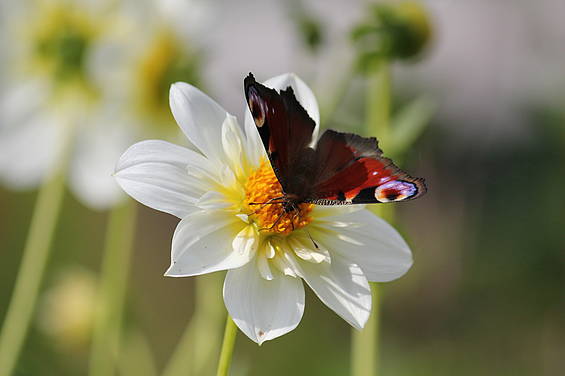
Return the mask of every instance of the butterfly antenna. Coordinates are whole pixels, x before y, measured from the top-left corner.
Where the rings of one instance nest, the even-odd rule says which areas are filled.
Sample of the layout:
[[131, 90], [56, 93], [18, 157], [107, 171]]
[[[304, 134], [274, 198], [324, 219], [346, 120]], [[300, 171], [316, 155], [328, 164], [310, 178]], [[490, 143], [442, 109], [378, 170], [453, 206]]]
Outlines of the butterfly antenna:
[[274, 201], [284, 199], [284, 195], [279, 197], [276, 197], [268, 200], [268, 201], [260, 203], [256, 203], [256, 202], [249, 203], [249, 205], [260, 205], [262, 206], [251, 214], [255, 214], [262, 210], [266, 205], [280, 204], [284, 203], [284, 200], [282, 201]]
[[251, 205], [261, 205], [266, 206], [264, 205], [273, 204], [282, 203], [285, 201], [278, 201], [274, 202], [272, 201], [284, 199], [285, 196], [278, 196], [280, 197], [276, 197], [272, 198], [265, 202], [253, 202], [248, 204]]

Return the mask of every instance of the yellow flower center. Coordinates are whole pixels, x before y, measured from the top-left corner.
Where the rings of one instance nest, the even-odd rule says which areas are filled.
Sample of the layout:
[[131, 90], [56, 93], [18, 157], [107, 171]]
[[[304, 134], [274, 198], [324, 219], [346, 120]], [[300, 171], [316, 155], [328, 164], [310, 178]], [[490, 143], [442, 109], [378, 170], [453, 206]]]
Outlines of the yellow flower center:
[[67, 82], [72, 79], [84, 79], [84, 64], [87, 51], [95, 34], [95, 29], [89, 19], [75, 9], [68, 9], [62, 4], [56, 4], [50, 7], [43, 9], [37, 22], [33, 23], [32, 39], [34, 46], [32, 61], [37, 69], [49, 74], [60, 83]]
[[249, 211], [251, 219], [257, 223], [262, 231], [266, 231], [271, 233], [286, 234], [303, 227], [310, 223], [312, 219], [309, 215], [314, 205], [306, 203], [299, 204], [298, 209], [287, 212], [284, 208], [284, 195], [280, 184], [269, 162], [264, 160], [258, 169], [252, 173], [249, 177], [245, 187], [245, 204]]
[[62, 103], [70, 103], [74, 109], [83, 104], [88, 105], [95, 102], [99, 95], [99, 89], [90, 78], [87, 72], [86, 65], [93, 43], [104, 29], [100, 22], [83, 9], [67, 2], [58, 1], [39, 2], [37, 8], [28, 16], [32, 19], [23, 23], [24, 27], [15, 31], [22, 39], [20, 43], [25, 47], [22, 51], [24, 55], [16, 55], [14, 63], [15, 72], [26, 76], [35, 75], [50, 80], [51, 86], [50, 101], [57, 102], [57, 106]]

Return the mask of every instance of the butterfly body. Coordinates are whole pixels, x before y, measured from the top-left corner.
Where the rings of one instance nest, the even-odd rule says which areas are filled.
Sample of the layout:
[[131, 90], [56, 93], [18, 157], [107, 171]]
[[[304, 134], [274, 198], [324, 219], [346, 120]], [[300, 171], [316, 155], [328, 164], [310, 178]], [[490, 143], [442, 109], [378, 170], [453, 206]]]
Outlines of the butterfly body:
[[282, 189], [283, 196], [271, 202], [281, 204], [286, 213], [297, 211], [300, 204], [307, 203], [322, 205], [338, 205], [379, 203], [409, 200], [420, 196], [425, 193], [426, 189], [423, 179], [412, 177], [394, 165], [390, 159], [383, 157], [376, 138], [366, 138], [353, 134], [326, 130], [317, 142], [313, 138], [316, 124], [297, 100], [291, 87], [279, 92], [256, 82], [251, 72], [244, 80], [244, 88], [248, 105], [273, 169]]

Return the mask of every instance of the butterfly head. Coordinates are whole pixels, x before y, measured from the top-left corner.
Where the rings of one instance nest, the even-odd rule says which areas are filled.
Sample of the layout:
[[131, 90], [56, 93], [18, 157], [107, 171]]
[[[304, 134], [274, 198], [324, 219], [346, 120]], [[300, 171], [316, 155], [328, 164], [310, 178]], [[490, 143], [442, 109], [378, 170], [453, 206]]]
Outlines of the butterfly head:
[[250, 219], [256, 222], [261, 230], [270, 233], [284, 235], [290, 234], [293, 231], [304, 227], [310, 223], [312, 219], [310, 215], [314, 205], [300, 201], [297, 196], [290, 194], [285, 194], [269, 162], [264, 160], [260, 166], [249, 178], [245, 188], [246, 192], [245, 202], [249, 210]]

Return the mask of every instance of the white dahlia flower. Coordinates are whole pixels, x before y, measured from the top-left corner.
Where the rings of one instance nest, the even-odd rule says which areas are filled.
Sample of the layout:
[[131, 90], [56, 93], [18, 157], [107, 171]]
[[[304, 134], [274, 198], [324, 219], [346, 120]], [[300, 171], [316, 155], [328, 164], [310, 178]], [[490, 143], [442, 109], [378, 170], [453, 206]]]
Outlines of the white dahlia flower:
[[[177, 26], [172, 17], [181, 14], [187, 24], [194, 25], [195, 17], [202, 18], [204, 10], [199, 1], [141, 1], [41, 0], [29, 2], [0, 2], [0, 56], [3, 62], [0, 69], [0, 184], [16, 189], [36, 188], [54, 170], [70, 132], [72, 146], [67, 174], [69, 188], [80, 201], [92, 209], [107, 210], [125, 197], [112, 176], [116, 160], [124, 149], [142, 135], [175, 138], [178, 132], [168, 109], [168, 88], [173, 81], [197, 79], [197, 59], [188, 47], [186, 31]], [[186, 7], [200, 11], [187, 13]]]
[[[129, 195], [149, 207], [172, 214], [182, 219], [175, 230], [172, 241], [171, 264], [165, 276], [182, 277], [227, 270], [223, 292], [226, 307], [239, 329], [254, 341], [260, 344], [289, 332], [300, 322], [304, 309], [303, 279], [324, 303], [355, 328], [363, 328], [371, 310], [371, 295], [369, 281], [390, 281], [403, 275], [412, 265], [410, 248], [394, 228], [359, 205], [326, 207], [303, 203], [301, 218], [279, 218], [283, 210], [280, 205], [268, 205], [259, 209], [249, 203], [264, 202], [281, 195], [281, 187], [272, 170], [254, 123], [248, 112], [243, 130], [236, 119], [209, 97], [194, 87], [185, 83], [176, 83], [170, 89], [170, 104], [174, 117], [184, 133], [197, 150], [192, 150], [159, 140], [148, 140], [132, 145], [122, 156], [117, 164], [115, 176], [119, 184]], [[306, 84], [293, 74], [285, 74], [268, 80], [265, 85], [279, 90], [291, 86], [298, 100], [318, 125], [319, 117], [316, 99]]]

